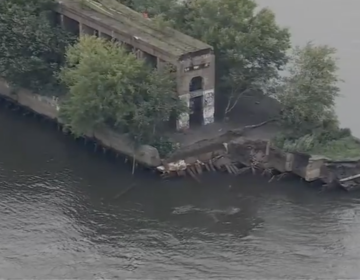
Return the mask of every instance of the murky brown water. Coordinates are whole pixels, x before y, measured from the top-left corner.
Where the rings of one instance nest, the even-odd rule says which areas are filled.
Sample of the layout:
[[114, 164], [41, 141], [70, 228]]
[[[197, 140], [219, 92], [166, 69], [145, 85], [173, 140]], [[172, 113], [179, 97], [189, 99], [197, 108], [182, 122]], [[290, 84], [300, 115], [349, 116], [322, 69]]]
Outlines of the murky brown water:
[[[204, 177], [202, 185], [185, 180], [161, 181], [147, 173], [131, 178], [130, 167], [110, 158], [91, 152], [92, 148], [80, 148], [79, 144], [56, 132], [52, 127], [0, 109], [0, 223], [1, 227], [0, 250], [0, 278], [9, 279], [168, 279], [172, 278], [187, 279], [296, 279], [319, 279], [360, 278], [360, 223], [358, 214], [360, 210], [360, 194], [348, 194], [340, 192], [321, 193], [313, 187], [290, 181], [268, 184], [266, 180], [253, 176], [234, 178], [217, 174]], [[356, 23], [360, 23], [356, 14], [360, 7], [359, 1], [311, 0], [266, 0], [279, 14], [279, 22], [292, 26], [298, 43], [315, 38], [338, 47], [341, 60], [342, 74], [347, 83], [342, 86], [346, 97], [339, 101], [339, 113], [343, 122], [357, 132], [355, 107], [358, 82], [355, 75], [358, 69], [359, 55]], [[116, 199], [117, 194], [132, 185], [133, 189], [124, 196]]]
[[[91, 147], [86, 148], [59, 133], [52, 127], [4, 110], [0, 114], [0, 212], [1, 237], [0, 242], [0, 279], [122, 279], [130, 278], [145, 279], [168, 279], [175, 277], [182, 279], [218, 279], [226, 277], [236, 279], [285, 279], [321, 277], [325, 279], [356, 278], [360, 275], [359, 217], [360, 205], [359, 194], [348, 194], [341, 192], [321, 193], [314, 187], [291, 181], [268, 184], [266, 180], [252, 176], [235, 178], [216, 174], [204, 177], [202, 186], [190, 180], [162, 181], [145, 172], [132, 179], [129, 167], [116, 160], [93, 152]], [[133, 189], [125, 195], [116, 199], [117, 194], [132, 185]]]

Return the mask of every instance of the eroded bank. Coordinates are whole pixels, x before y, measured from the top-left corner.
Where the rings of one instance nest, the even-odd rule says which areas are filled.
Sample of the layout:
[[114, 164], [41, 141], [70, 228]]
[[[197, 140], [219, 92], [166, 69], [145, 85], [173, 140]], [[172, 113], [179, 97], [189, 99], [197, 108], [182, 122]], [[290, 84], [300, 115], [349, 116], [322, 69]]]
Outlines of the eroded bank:
[[[270, 122], [264, 122], [257, 125], [252, 125], [237, 129], [231, 129], [212, 138], [204, 139], [181, 148], [165, 159], [161, 159], [157, 149], [147, 144], [136, 148], [127, 136], [116, 132], [107, 127], [89, 132], [86, 136], [97, 141], [105, 148], [135, 159], [138, 163], [151, 168], [155, 168], [165, 176], [180, 176], [189, 175], [196, 179], [203, 172], [210, 171], [224, 171], [235, 175], [239, 175], [249, 171], [271, 176], [272, 180], [275, 176], [282, 177], [287, 174], [293, 174], [309, 182], [320, 181], [330, 188], [339, 186], [349, 190], [360, 188], [360, 159], [346, 159], [334, 161], [323, 156], [285, 152], [273, 147], [269, 139], [261, 139], [251, 136], [256, 129], [264, 129]], [[37, 113], [61, 124], [61, 119], [59, 119], [60, 102], [58, 98], [39, 95], [24, 89], [13, 90], [4, 80], [0, 80], [0, 95]]]
[[321, 155], [312, 155], [304, 153], [286, 152], [274, 147], [269, 139], [255, 139], [250, 136], [252, 130], [267, 124], [265, 122], [258, 125], [246, 126], [240, 129], [230, 130], [216, 138], [200, 141], [192, 145], [179, 150], [172, 155], [165, 161], [163, 165], [157, 168], [165, 177], [178, 176], [184, 176], [188, 175], [198, 180], [198, 175], [204, 172], [219, 171], [224, 171], [231, 174], [238, 175], [248, 172], [270, 176], [270, 181], [275, 178], [279, 179], [287, 175], [294, 175], [308, 182], [320, 182], [324, 188], [333, 188], [340, 187], [346, 190], [354, 190], [360, 188], [360, 157], [355, 159], [332, 160]]

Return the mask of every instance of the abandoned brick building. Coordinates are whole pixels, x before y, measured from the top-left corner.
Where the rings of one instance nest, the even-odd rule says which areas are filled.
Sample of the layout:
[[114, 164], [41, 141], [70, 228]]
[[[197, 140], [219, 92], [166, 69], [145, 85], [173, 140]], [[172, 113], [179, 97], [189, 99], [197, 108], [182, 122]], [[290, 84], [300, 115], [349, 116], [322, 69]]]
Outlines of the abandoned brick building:
[[184, 100], [189, 107], [189, 113], [183, 114], [176, 122], [176, 130], [183, 130], [193, 126], [204, 125], [214, 122], [214, 102], [215, 94], [214, 90], [215, 70], [215, 59], [212, 47], [198, 40], [170, 28], [161, 28], [149, 19], [114, 0], [102, 0], [101, 3], [95, 0], [60, 0], [56, 11], [58, 20], [64, 28], [79, 35], [83, 34], [94, 35], [115, 40], [136, 53], [137, 57], [145, 60], [154, 67], [161, 67], [166, 64], [170, 64], [176, 70], [177, 82], [177, 91], [180, 99]]

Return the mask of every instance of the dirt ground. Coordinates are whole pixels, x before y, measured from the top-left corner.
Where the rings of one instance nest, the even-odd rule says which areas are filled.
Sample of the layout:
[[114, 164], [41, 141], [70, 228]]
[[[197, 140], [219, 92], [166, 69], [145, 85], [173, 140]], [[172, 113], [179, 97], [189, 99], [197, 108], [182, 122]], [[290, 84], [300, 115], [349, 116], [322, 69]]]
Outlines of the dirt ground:
[[[254, 95], [244, 97], [239, 102], [236, 108], [231, 113], [227, 121], [216, 121], [215, 123], [200, 127], [192, 128], [185, 132], [180, 132], [172, 133], [170, 136], [174, 141], [178, 143], [183, 147], [191, 145], [199, 141], [216, 137], [231, 129], [240, 128], [249, 125], [257, 124], [273, 118], [277, 116], [279, 112], [279, 106], [276, 100], [262, 95], [263, 94], [252, 94]], [[279, 128], [274, 124], [273, 123], [251, 130], [247, 136], [247, 137], [259, 139], [270, 139], [279, 132]]]

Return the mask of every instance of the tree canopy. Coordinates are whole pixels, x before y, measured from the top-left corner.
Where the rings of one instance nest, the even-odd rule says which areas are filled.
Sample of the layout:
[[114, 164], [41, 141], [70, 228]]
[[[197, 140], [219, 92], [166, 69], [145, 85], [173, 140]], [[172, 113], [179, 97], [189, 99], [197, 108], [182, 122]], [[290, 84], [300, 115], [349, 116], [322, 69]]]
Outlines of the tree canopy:
[[[338, 84], [341, 80], [338, 75], [334, 49], [327, 46], [317, 46], [310, 43], [302, 48], [296, 46], [289, 57], [290, 35], [288, 29], [277, 26], [273, 12], [268, 9], [260, 9], [254, 0], [117, 0], [139, 12], [146, 12], [160, 24], [165, 24], [213, 46], [216, 58], [216, 88], [221, 97], [226, 97], [227, 105], [222, 108], [226, 115], [232, 110], [243, 95], [259, 90], [265, 93], [270, 93], [280, 102], [281, 110], [280, 122], [285, 132], [276, 139], [278, 144], [286, 150], [330, 154], [334, 151], [351, 155], [360, 155], [359, 147], [348, 129], [340, 129], [338, 120], [334, 110], [336, 99], [339, 95]], [[61, 106], [61, 118], [74, 134], [81, 135], [99, 126], [106, 125], [128, 134], [138, 143], [151, 143], [158, 137], [163, 126], [172, 114], [175, 116], [188, 110], [176, 95], [175, 78], [169, 69], [151, 69], [143, 60], [139, 60], [116, 43], [93, 37], [83, 37], [78, 41], [54, 22], [53, 11], [55, 0], [1, 0], [0, 5], [0, 75], [13, 85], [27, 88], [38, 93], [56, 93], [55, 89], [69, 89]], [[287, 74], [281, 78], [279, 74], [284, 69]]]
[[308, 43], [303, 48], [295, 47], [292, 53], [291, 59], [286, 69], [286, 74], [280, 79], [276, 90], [275, 97], [280, 103], [282, 107], [282, 122], [284, 126], [290, 129], [296, 127], [296, 131], [301, 134], [305, 134], [311, 132], [315, 129], [324, 127], [326, 125], [338, 126], [336, 115], [334, 111], [336, 102], [336, 98], [340, 95], [339, 83], [341, 80], [338, 74], [338, 68], [335, 56], [336, 50], [325, 45], [318, 46]]
[[[224, 114], [229, 113], [236, 105], [239, 99], [244, 95], [259, 90], [266, 94], [270, 94], [279, 101], [281, 108], [280, 123], [284, 131], [276, 140], [279, 146], [287, 150], [323, 154], [333, 158], [358, 156], [360, 152], [359, 145], [353, 138], [349, 129], [341, 129], [335, 112], [335, 103], [340, 91], [338, 85], [341, 80], [338, 75], [337, 62], [335, 56], [336, 50], [328, 46], [308, 44], [303, 48], [295, 47], [290, 56], [288, 52], [291, 46], [289, 30], [277, 26], [273, 12], [268, 9], [259, 9], [254, 0], [196, 0], [168, 1], [168, 5], [162, 0], [152, 0], [153, 8], [149, 14], [158, 19], [161, 24], [165, 23], [187, 34], [214, 46], [216, 58], [216, 68], [217, 92], [228, 99]], [[133, 9], [143, 12], [148, 1], [144, 0], [130, 0]], [[288, 73], [282, 77], [278, 73]]]
[[316, 45], [309, 43], [302, 47], [295, 47], [292, 53], [290, 61], [286, 70], [286, 74], [278, 81], [274, 97], [279, 101], [282, 110], [280, 122], [283, 129], [283, 133], [275, 139], [278, 146], [286, 150], [291, 151], [307, 152], [314, 154], [321, 154], [335, 159], [359, 157], [360, 153], [360, 146], [351, 135], [350, 129], [341, 129], [335, 111], [336, 100], [340, 95], [340, 90], [338, 86], [341, 81], [338, 72], [337, 60], [335, 56], [336, 50], [325, 45]]
[[127, 4], [141, 13], [151, 1], [151, 14], [166, 20], [168, 24], [182, 32], [212, 45], [215, 49], [216, 61], [217, 92], [221, 92], [221, 96], [227, 96], [228, 102], [224, 113], [230, 112], [235, 106], [240, 97], [245, 93], [257, 90], [267, 91], [270, 80], [278, 77], [278, 72], [287, 62], [287, 52], [290, 47], [290, 34], [288, 29], [279, 27], [276, 23], [274, 13], [268, 9], [259, 9], [254, 0], [187, 0], [181, 1], [159, 0], [148, 1], [144, 0], [126, 0]]
[[61, 81], [68, 87], [69, 91], [61, 107], [61, 117], [69, 129], [77, 135], [81, 135], [97, 127], [107, 124], [120, 131], [128, 133], [137, 143], [149, 143], [155, 139], [163, 124], [168, 121], [171, 114], [178, 114], [186, 110], [185, 106], [176, 95], [175, 77], [166, 69], [152, 69], [142, 60], [137, 59], [135, 55], [116, 43], [99, 38], [86, 36], [80, 39], [78, 43], [68, 48], [66, 55], [66, 63], [60, 74]]
[[0, 32], [1, 36], [0, 53], [0, 75], [13, 85], [28, 88], [38, 92], [46, 92], [51, 87], [52, 93], [54, 89], [53, 85], [58, 85], [55, 74], [58, 71], [62, 61], [66, 46], [74, 40], [67, 32], [51, 23], [50, 16], [55, 2], [51, 0], [2, 0], [0, 3]]

